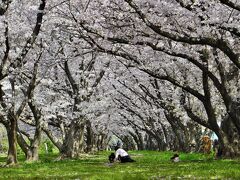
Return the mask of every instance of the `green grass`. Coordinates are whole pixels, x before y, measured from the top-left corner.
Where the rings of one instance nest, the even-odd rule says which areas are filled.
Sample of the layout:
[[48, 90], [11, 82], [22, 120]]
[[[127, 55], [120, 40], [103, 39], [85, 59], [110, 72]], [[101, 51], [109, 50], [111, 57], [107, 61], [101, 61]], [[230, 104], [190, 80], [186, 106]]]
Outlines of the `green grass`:
[[[57, 154], [41, 155], [41, 161], [33, 163], [24, 163], [22, 155], [19, 159], [19, 165], [16, 167], [0, 167], [0, 179], [55, 179], [91, 179], [98, 180], [103, 179], [110, 180], [114, 179], [118, 180], [137, 179], [137, 180], [144, 179], [215, 179], [240, 179], [240, 160], [218, 160], [208, 159], [204, 156], [200, 154], [186, 154], [180, 153], [181, 162], [175, 163], [170, 162], [169, 159], [173, 153], [169, 152], [143, 151], [134, 151], [128, 153], [138, 162], [124, 164], [116, 163], [110, 166], [108, 164], [107, 157], [111, 152], [100, 152], [93, 155], [83, 155], [83, 157], [79, 159], [58, 161], [55, 161]], [[0, 164], [3, 165], [7, 157], [0, 156]]]

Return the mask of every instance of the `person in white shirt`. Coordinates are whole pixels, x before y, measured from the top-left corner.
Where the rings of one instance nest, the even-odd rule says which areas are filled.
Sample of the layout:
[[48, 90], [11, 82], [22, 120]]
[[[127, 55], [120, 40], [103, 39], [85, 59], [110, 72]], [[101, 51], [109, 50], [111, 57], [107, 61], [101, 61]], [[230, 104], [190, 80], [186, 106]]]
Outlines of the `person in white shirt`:
[[131, 159], [127, 152], [123, 149], [117, 146], [116, 148], [115, 146], [115, 152], [116, 150], [115, 155], [115, 161], [119, 160], [121, 163], [130, 162], [135, 162], [135, 160]]

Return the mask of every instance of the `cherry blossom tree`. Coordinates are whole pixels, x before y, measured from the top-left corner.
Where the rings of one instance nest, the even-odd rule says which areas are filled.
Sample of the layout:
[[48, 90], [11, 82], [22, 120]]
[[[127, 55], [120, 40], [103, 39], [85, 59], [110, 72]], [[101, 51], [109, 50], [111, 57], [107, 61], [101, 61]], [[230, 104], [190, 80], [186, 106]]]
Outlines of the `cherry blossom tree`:
[[[1, 108], [2, 108], [1, 115], [1, 121], [5, 126], [7, 130], [9, 147], [8, 153], [7, 164], [17, 164], [17, 154], [16, 150], [17, 136], [17, 123], [19, 118], [22, 113], [35, 86], [37, 70], [37, 60], [34, 66], [32, 61], [29, 65], [28, 63], [29, 58], [27, 56], [30, 50], [34, 45], [34, 43], [39, 33], [41, 26], [43, 15], [43, 11], [45, 7], [45, 2], [44, 0], [40, 2], [38, 9], [39, 10], [35, 9], [35, 13], [37, 14], [37, 19], [35, 20], [35, 24], [34, 29], [30, 30], [33, 23], [26, 22], [26, 19], [21, 19], [24, 12], [17, 8], [22, 5], [24, 7], [30, 5], [35, 8], [37, 4], [22, 2], [22, 4], [18, 4], [18, 2], [13, 1], [3, 1], [1, 4], [1, 23], [3, 28], [2, 32], [4, 39], [2, 39], [3, 45], [3, 54], [1, 64]], [[32, 74], [27, 82], [25, 88], [21, 88], [21, 84], [24, 80], [25, 73], [23, 68], [30, 65], [31, 63], [34, 70]], [[22, 22], [31, 27], [22, 26], [22, 29], [18, 30], [16, 26], [15, 22]], [[22, 30], [27, 30], [26, 37], [20, 37], [20, 31]], [[12, 20], [12, 19], [15, 19], [14, 24]], [[28, 19], [33, 21], [32, 19]]]
[[[227, 156], [235, 156], [239, 154], [239, 124], [237, 87], [236, 84], [239, 84], [239, 31], [236, 27], [239, 23], [239, 4], [228, 1], [192, 1], [186, 2], [178, 0], [174, 1], [133, 1], [135, 0], [113, 1], [94, 1], [89, 4], [86, 13], [91, 14], [91, 16], [81, 13], [74, 19], [77, 25], [77, 29], [83, 33], [83, 38], [88, 42], [94, 44], [96, 49], [101, 52], [124, 58], [128, 61], [128, 66], [134, 66], [146, 73], [157, 79], [166, 81], [179, 88], [185, 93], [189, 94], [191, 99], [198, 102], [204, 111], [201, 115], [197, 115], [192, 108], [188, 106], [186, 101], [182, 104], [191, 119], [201, 125], [210, 129], [216, 133], [218, 137], [224, 153]], [[189, 82], [179, 73], [171, 71], [171, 67], [179, 65], [179, 63], [184, 71], [186, 65], [189, 71]], [[223, 107], [222, 116], [226, 118], [220, 118], [216, 113], [218, 107]], [[196, 77], [200, 86], [196, 86], [194, 76], [190, 76], [195, 72], [199, 73]], [[155, 63], [153, 67], [147, 64], [155, 60], [158, 64], [158, 69]], [[230, 127], [227, 131], [224, 127], [225, 121]], [[233, 139], [229, 129], [236, 134]]]
[[[132, 148], [136, 145], [139, 149], [150, 148], [162, 150], [173, 150], [190, 151], [189, 144], [199, 140], [205, 128], [217, 135], [224, 155], [233, 157], [240, 155], [239, 72], [240, 65], [239, 56], [239, 17], [240, 5], [238, 1], [224, 0], [186, 0], [110, 0], [106, 1], [94, 0], [49, 1], [46, 7], [46, 1], [13, 1], [3, 0], [0, 4], [1, 43], [0, 53], [1, 57], [0, 72], [0, 96], [1, 108], [0, 119], [7, 129], [9, 145], [8, 164], [17, 164], [16, 151], [16, 139], [28, 158], [38, 160], [38, 150], [42, 129], [59, 150], [62, 158], [69, 157], [78, 157], [82, 152], [105, 148], [109, 139], [112, 134], [121, 138], [123, 142]], [[23, 122], [35, 127], [35, 133], [27, 134], [18, 124], [19, 119]], [[25, 140], [28, 136], [30, 144]]]

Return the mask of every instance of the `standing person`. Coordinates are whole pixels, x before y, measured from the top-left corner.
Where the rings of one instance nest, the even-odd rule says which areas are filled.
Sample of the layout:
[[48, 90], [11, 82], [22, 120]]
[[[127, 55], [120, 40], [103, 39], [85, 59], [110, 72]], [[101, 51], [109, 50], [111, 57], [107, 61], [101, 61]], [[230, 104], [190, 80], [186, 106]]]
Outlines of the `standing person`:
[[129, 162], [135, 162], [135, 160], [131, 159], [127, 152], [123, 149], [117, 146], [115, 148], [116, 153], [115, 154], [115, 161], [118, 160], [122, 163]]
[[206, 135], [201, 138], [201, 143], [200, 150], [205, 154], [210, 154], [211, 152], [212, 142], [209, 136]]
[[217, 159], [221, 158], [222, 154], [222, 150], [220, 146], [219, 142], [216, 138], [213, 143], [213, 149], [215, 153], [215, 159]]

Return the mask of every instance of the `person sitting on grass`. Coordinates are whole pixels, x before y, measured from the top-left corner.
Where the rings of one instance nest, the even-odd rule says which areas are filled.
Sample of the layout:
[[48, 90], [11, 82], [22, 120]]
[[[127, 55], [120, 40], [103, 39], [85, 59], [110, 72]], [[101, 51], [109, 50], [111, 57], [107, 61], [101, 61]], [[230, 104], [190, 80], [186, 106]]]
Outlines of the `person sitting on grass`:
[[131, 159], [127, 152], [123, 149], [117, 146], [115, 148], [116, 153], [115, 156], [115, 161], [119, 160], [121, 163], [131, 162], [135, 162], [135, 160]]
[[178, 154], [175, 154], [169, 159], [173, 162], [179, 162], [180, 161], [179, 156]]

